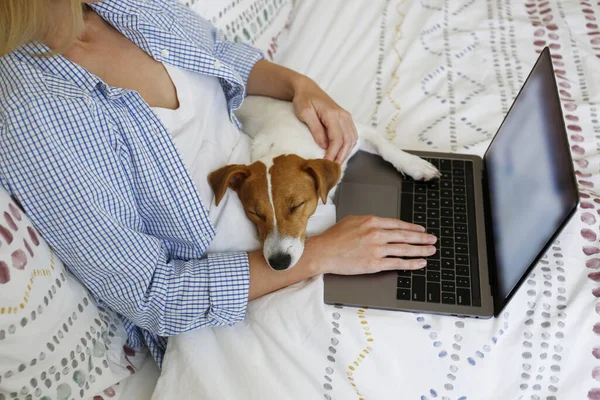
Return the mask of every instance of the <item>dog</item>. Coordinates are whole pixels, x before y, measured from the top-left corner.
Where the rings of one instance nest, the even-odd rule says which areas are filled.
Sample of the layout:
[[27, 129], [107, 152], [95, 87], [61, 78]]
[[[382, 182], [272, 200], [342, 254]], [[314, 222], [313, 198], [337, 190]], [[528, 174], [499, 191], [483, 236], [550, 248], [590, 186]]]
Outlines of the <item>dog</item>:
[[235, 114], [243, 125], [243, 132], [252, 138], [250, 165], [227, 165], [210, 173], [207, 179], [214, 193], [217, 207], [229, 187], [237, 193], [248, 218], [256, 224], [265, 259], [273, 270], [285, 270], [294, 266], [303, 254], [308, 220], [320, 202], [324, 204], [331, 203], [335, 188], [340, 181], [348, 160], [359, 150], [378, 155], [390, 163], [400, 172], [417, 180], [427, 180], [439, 177], [440, 173], [432, 164], [416, 156], [406, 153], [369, 126], [357, 124], [358, 140], [346, 161], [341, 165], [335, 162], [323, 159], [326, 151], [316, 143], [308, 127], [295, 116], [292, 103], [262, 96], [248, 96]]

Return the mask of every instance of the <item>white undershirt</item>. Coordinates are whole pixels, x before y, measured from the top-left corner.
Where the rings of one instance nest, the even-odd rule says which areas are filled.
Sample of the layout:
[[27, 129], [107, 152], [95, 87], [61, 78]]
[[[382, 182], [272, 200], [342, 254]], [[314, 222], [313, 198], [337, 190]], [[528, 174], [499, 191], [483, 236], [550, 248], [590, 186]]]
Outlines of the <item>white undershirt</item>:
[[225, 95], [217, 78], [188, 71], [164, 64], [176, 89], [179, 105], [178, 109], [174, 110], [156, 107], [152, 108], [169, 133], [173, 137], [175, 144], [209, 214], [210, 219], [217, 234], [207, 251], [212, 252], [236, 251], [243, 250], [247, 251], [260, 248], [255, 227], [247, 218], [236, 194], [229, 190], [218, 207], [215, 206], [214, 195], [206, 179], [209, 173], [227, 164], [250, 164], [250, 142], [248, 137], [240, 132], [230, 120]]

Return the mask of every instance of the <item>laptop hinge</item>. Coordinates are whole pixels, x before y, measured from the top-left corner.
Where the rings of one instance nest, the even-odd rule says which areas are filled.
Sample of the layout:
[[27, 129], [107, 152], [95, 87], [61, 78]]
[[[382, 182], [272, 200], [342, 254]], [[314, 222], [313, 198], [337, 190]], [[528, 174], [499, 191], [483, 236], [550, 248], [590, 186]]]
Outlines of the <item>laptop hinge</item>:
[[484, 215], [486, 231], [486, 246], [488, 266], [489, 282], [492, 294], [495, 300], [497, 292], [497, 277], [496, 275], [497, 271], [496, 266], [494, 234], [491, 207], [490, 195], [487, 176], [486, 164], [484, 158], [482, 176], [482, 182], [484, 205]]

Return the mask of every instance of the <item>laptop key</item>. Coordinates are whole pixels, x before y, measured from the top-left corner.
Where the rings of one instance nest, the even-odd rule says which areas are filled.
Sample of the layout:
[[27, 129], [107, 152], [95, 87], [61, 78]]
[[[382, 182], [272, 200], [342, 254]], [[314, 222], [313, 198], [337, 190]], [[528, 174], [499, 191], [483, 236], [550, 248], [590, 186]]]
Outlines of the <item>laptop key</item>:
[[453, 176], [456, 177], [464, 176], [465, 172], [464, 168], [464, 164], [462, 167], [454, 167], [453, 172]]
[[437, 168], [439, 169], [439, 162], [440, 160], [436, 158], [432, 158], [434, 159], [427, 159], [427, 161], [428, 161]]
[[441, 263], [442, 270], [443, 269], [447, 269], [454, 270], [455, 268], [454, 260], [452, 259], [442, 258]]
[[439, 183], [436, 181], [431, 181], [427, 183], [427, 186], [428, 190], [439, 190]]
[[457, 254], [455, 259], [457, 264], [468, 265], [469, 265], [469, 256], [467, 255], [461, 254]]
[[467, 233], [467, 224], [460, 223], [456, 223], [454, 227], [457, 233]]
[[427, 271], [427, 281], [430, 282], [439, 282], [440, 280], [440, 272], [436, 271]]
[[440, 216], [439, 210], [435, 209], [429, 209], [427, 212], [427, 218], [439, 218]]
[[456, 194], [464, 195], [466, 192], [466, 188], [463, 186], [454, 186], [453, 191]]
[[428, 219], [427, 222], [427, 228], [433, 228], [435, 229], [440, 227], [439, 223], [440, 225], [439, 219]]
[[440, 159], [439, 164], [439, 169], [442, 171], [449, 171], [452, 169], [451, 160], [445, 159]]
[[424, 276], [413, 276], [412, 287], [412, 294], [411, 299], [414, 301], [421, 301], [421, 302], [425, 301], [426, 295], [426, 280]]
[[453, 191], [450, 189], [442, 189], [440, 192], [441, 197], [444, 198], [452, 198], [453, 196]]
[[406, 193], [402, 192], [401, 196], [400, 213], [401, 219], [407, 222], [413, 222], [413, 193]]
[[455, 282], [453, 281], [442, 281], [442, 291], [445, 292], [450, 292], [454, 293], [456, 289], [455, 286]]
[[426, 269], [424, 268], [420, 268], [422, 269], [417, 269], [412, 271], [413, 278], [416, 275], [426, 275]]
[[[461, 254], [467, 254], [469, 253], [468, 246], [469, 245], [463, 244], [457, 244], [454, 246], [456, 253]], [[443, 243], [442, 244], [443, 246]]]
[[465, 185], [465, 179], [461, 177], [455, 176], [453, 179], [453, 184], [456, 185]]
[[450, 208], [442, 208], [441, 211], [441, 216], [443, 217], [447, 217], [451, 218], [453, 215], [453, 210]]
[[468, 243], [468, 239], [466, 234], [462, 233], [456, 233], [455, 238], [456, 242], [459, 243]]
[[457, 194], [455, 194], [453, 198], [454, 202], [457, 203], [464, 203], [466, 202], [466, 198], [465, 195]]
[[441, 206], [444, 207], [452, 208], [453, 206], [453, 200], [451, 199], [446, 198], [442, 198], [441, 201]]
[[424, 194], [415, 194], [414, 198], [414, 202], [417, 203], [426, 203], [427, 201], [426, 195]]
[[464, 277], [458, 276], [456, 279], [456, 283], [457, 287], [462, 288], [470, 288], [470, 280], [468, 277]]
[[463, 223], [467, 223], [467, 215], [465, 214], [456, 213], [454, 217], [455, 222]]
[[470, 293], [469, 289], [459, 288], [458, 287], [456, 291], [457, 299], [457, 304], [459, 305], [470, 306], [471, 304]]
[[444, 181], [440, 181], [440, 187], [443, 189], [451, 189], [452, 185], [452, 182], [450, 180], [446, 180]]
[[464, 165], [465, 161], [463, 160], [452, 160], [452, 164], [453, 168], [464, 168]]
[[438, 283], [432, 282], [428, 282], [427, 285], [427, 302], [434, 303], [440, 303], [440, 284]]
[[454, 239], [450, 237], [442, 237], [441, 242], [441, 246], [444, 247], [454, 248], [455, 247], [454, 243]]
[[437, 229], [428, 229], [427, 233], [428, 233], [435, 236], [439, 239], [440, 235], [440, 230], [436, 228]]
[[414, 206], [414, 211], [417, 212], [425, 213], [427, 210], [427, 205], [424, 203], [416, 203]]
[[428, 208], [439, 209], [439, 200], [435, 199], [428, 199], [427, 202], [427, 206]]
[[455, 204], [454, 207], [454, 212], [457, 213], [465, 213], [467, 212], [466, 205], [462, 204]]
[[397, 291], [397, 299], [400, 300], [410, 300], [411, 298], [411, 296], [410, 289], [398, 288]]
[[414, 189], [415, 193], [425, 193], [427, 192], [427, 188], [424, 184], [420, 182], [416, 182]]
[[403, 277], [398, 277], [397, 283], [397, 287], [400, 288], [411, 288], [411, 278]]
[[448, 258], [450, 259], [454, 258], [454, 249], [450, 248], [443, 248], [441, 251], [442, 254], [440, 255], [444, 258]]
[[444, 237], [454, 237], [454, 232], [453, 227], [449, 227], [443, 226], [441, 229], [441, 236]]
[[442, 269], [442, 279], [445, 280], [455, 280], [455, 275], [453, 270], [448, 270]]
[[411, 270], [398, 270], [398, 276], [401, 277], [411, 277], [412, 275], [412, 274]]
[[439, 271], [440, 269], [440, 261], [438, 260], [432, 260], [428, 259], [427, 262], [427, 270], [430, 271], [434, 270], [435, 271]]
[[468, 266], [464, 265], [457, 265], [455, 270], [457, 275], [462, 276], [469, 276], [470, 274], [470, 269]]
[[451, 218], [445, 217], [441, 219], [441, 223], [443, 227], [453, 227], [454, 223], [453, 219]]
[[427, 198], [430, 199], [439, 199], [440, 195], [438, 191], [428, 191], [427, 194]]
[[[426, 220], [426, 214], [424, 213], [414, 213], [414, 216], [413, 221], [418, 223], [421, 222], [425, 222]], [[466, 230], [465, 231], [466, 233]]]
[[456, 304], [456, 302], [455, 293], [450, 293], [442, 292], [442, 303], [445, 304]]

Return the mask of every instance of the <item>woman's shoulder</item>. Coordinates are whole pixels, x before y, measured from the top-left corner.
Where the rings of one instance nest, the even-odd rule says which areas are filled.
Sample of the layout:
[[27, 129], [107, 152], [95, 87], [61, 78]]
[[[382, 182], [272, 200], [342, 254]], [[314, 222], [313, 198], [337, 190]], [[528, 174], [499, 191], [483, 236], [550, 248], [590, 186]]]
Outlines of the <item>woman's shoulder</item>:
[[73, 114], [81, 111], [74, 96], [67, 96], [68, 92], [60, 93], [53, 89], [52, 77], [42, 70], [29, 63], [10, 54], [0, 58], [0, 123], [12, 130], [26, 129], [31, 130], [35, 129], [48, 128]]
[[7, 113], [9, 109], [17, 108], [18, 109], [25, 105], [30, 104], [35, 99], [43, 99], [47, 93], [45, 87], [43, 73], [12, 53], [0, 58], [0, 109]]

